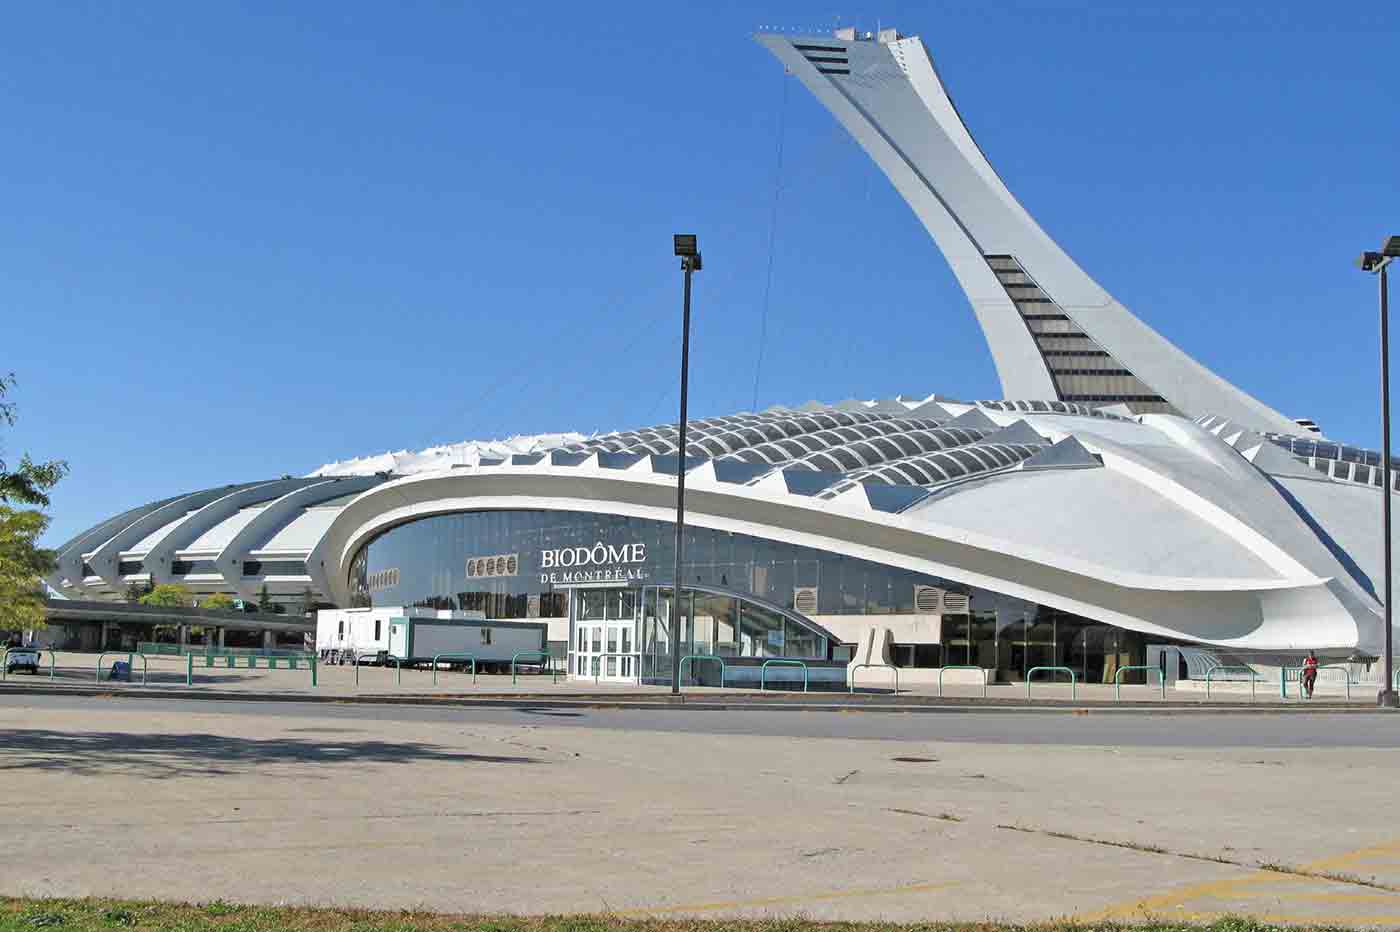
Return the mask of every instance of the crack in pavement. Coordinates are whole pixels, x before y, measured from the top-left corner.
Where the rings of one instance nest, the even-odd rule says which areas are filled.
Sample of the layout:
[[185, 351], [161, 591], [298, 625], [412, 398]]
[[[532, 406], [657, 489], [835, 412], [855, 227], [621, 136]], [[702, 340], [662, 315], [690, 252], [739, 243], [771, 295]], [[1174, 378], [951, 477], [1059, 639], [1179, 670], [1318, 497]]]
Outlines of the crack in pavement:
[[1004, 824], [998, 824], [995, 828], [1102, 846], [1131, 850], [1147, 854], [1153, 854], [1238, 867], [1245, 869], [1365, 887], [1400, 894], [1400, 885], [1393, 885], [1352, 875], [1318, 871], [1296, 866], [1269, 862], [1246, 862], [1223, 857], [1171, 850], [1157, 846], [1095, 838], [1039, 828]]

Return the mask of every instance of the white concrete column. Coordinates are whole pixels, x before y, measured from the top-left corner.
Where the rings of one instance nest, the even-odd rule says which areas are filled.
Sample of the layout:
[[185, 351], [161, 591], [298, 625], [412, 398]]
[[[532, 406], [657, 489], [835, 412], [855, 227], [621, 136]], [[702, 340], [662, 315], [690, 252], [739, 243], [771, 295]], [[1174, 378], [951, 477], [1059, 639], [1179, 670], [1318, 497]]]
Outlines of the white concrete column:
[[225, 630], [222, 626], [217, 629], [217, 644], [218, 648], [223, 649], [225, 646]]
[[263, 648], [270, 650], [276, 648], [276, 642], [275, 633], [270, 630], [265, 630], [263, 633]]

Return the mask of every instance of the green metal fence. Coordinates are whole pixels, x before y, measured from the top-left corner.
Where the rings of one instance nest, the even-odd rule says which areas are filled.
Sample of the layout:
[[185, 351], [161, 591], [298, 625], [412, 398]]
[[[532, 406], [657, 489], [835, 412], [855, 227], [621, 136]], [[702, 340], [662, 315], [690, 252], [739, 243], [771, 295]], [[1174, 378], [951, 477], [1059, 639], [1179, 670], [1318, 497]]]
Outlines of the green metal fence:
[[153, 657], [170, 656], [200, 655], [274, 658], [294, 657], [303, 659], [313, 653], [301, 648], [255, 648], [221, 647], [209, 644], [188, 644], [184, 645], [162, 642], [138, 642], [136, 651]]
[[[1305, 693], [1302, 687], [1302, 673], [1304, 668], [1300, 666], [1292, 667], [1286, 666], [1280, 668], [1280, 680], [1281, 698], [1287, 698], [1287, 684], [1290, 679], [1299, 683], [1299, 698], [1305, 698]], [[1323, 671], [1331, 670], [1343, 674], [1346, 699], [1351, 700], [1351, 687], [1353, 683], [1349, 668], [1340, 665], [1332, 664], [1330, 665], [1321, 665], [1317, 668], [1319, 679]]]
[[1072, 699], [1077, 699], [1077, 676], [1072, 668], [1061, 666], [1037, 666], [1031, 668], [1027, 671], [1025, 683], [1026, 689], [1026, 698], [1029, 699], [1031, 695], [1031, 682], [1035, 673], [1039, 672], [1066, 673], [1071, 677]]
[[943, 680], [944, 672], [948, 670], [975, 670], [981, 672], [981, 682], [983, 689], [983, 698], [987, 698], [988, 694], [988, 688], [986, 671], [983, 667], [975, 665], [949, 665], [941, 668], [940, 667], [938, 679], [938, 694], [940, 698], [943, 696], [944, 688]]
[[849, 689], [850, 693], [854, 693], [855, 689], [855, 680], [857, 671], [864, 668], [882, 668], [889, 669], [893, 675], [893, 687], [895, 695], [898, 695], [899, 690], [898, 679], [898, 669], [891, 664], [879, 663], [861, 663], [853, 666], [850, 673], [850, 678]]
[[102, 665], [106, 657], [111, 656], [115, 657], [126, 656], [128, 660], [129, 675], [134, 662], [134, 657], [140, 656], [143, 662], [141, 685], [147, 686], [149, 665], [145, 653], [122, 651], [115, 651], [113, 652], [104, 652], [99, 655], [96, 668], [95, 682], [101, 683]]
[[692, 665], [692, 674], [694, 670], [694, 663], [698, 661], [708, 661], [717, 662], [720, 667], [720, 687], [722, 688], [725, 682], [726, 664], [722, 657], [715, 655], [684, 655], [679, 662], [679, 670], [683, 673], [684, 668], [687, 661], [691, 661]]
[[809, 672], [808, 665], [801, 660], [785, 659], [771, 659], [765, 661], [760, 668], [760, 690], [764, 691], [766, 687], [766, 671], [769, 666], [796, 666], [802, 668], [803, 678], [803, 692], [809, 692]]
[[1146, 674], [1155, 673], [1158, 677], [1162, 700], [1166, 698], [1165, 683], [1165, 678], [1160, 668], [1152, 665], [1128, 665], [1119, 668], [1115, 673], [1114, 680], [1116, 701], [1121, 699], [1122, 674], [1132, 671], [1145, 671], [1145, 684], [1150, 686], [1150, 678]]
[[512, 657], [511, 664], [512, 685], [517, 684], [517, 665], [520, 658], [525, 657], [535, 657], [548, 662], [538, 664], [549, 668], [553, 678], [552, 682], [557, 684], [558, 678], [558, 671], [553, 662], [553, 655], [547, 651], [541, 650], [524, 650], [515, 652]]
[[401, 659], [391, 655], [382, 655], [378, 652], [368, 652], [361, 654], [355, 654], [353, 667], [354, 666], [355, 674], [354, 678], [355, 686], [358, 687], [360, 680], [360, 660], [364, 658], [377, 658], [381, 656], [386, 664], [391, 661], [395, 664], [397, 676], [396, 677], [396, 685], [401, 685], [402, 681], [402, 664]]
[[1212, 682], [1216, 674], [1227, 675], [1247, 674], [1249, 678], [1252, 700], [1256, 698], [1256, 684], [1260, 676], [1252, 668], [1239, 666], [1223, 666], [1212, 668], [1207, 671], [1205, 678], [1207, 700], [1210, 700]]
[[438, 683], [438, 664], [441, 659], [445, 659], [470, 660], [473, 686], [477, 683], [477, 665], [475, 656], [468, 653], [441, 653], [434, 656], [432, 661], [433, 683], [435, 687]]

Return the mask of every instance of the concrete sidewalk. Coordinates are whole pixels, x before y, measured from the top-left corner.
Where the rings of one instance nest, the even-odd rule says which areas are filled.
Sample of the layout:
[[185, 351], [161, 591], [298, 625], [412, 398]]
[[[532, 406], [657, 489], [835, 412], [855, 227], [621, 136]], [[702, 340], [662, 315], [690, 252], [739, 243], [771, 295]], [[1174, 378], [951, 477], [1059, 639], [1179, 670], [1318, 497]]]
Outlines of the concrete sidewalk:
[[1362, 748], [1323, 754], [1284, 748], [1085, 747], [886, 739], [796, 738], [550, 726], [548, 715], [520, 716], [520, 724], [396, 720], [391, 708], [369, 720], [332, 715], [316, 706], [282, 715], [171, 714], [159, 704], [92, 701], [77, 709], [0, 708], [0, 763], [11, 798], [25, 801], [23, 818], [8, 822], [0, 862], [10, 893], [306, 903], [478, 912], [609, 912], [624, 915], [802, 915], [819, 919], [1132, 919], [1151, 915], [1192, 921], [1236, 912], [1278, 921], [1400, 925], [1400, 832], [1388, 824], [1400, 751]]
[[[668, 687], [572, 679], [537, 673], [521, 674], [514, 683], [509, 675], [478, 675], [440, 669], [435, 679], [433, 671], [373, 666], [318, 666], [316, 687], [308, 669], [227, 668], [195, 666], [193, 686], [185, 686], [187, 667], [183, 657], [150, 657], [148, 687], [163, 694], [176, 689], [185, 697], [375, 701], [582, 701], [629, 704], [675, 701]], [[769, 691], [686, 686], [679, 701], [713, 703], [715, 708], [755, 702], [777, 705], [814, 704], [875, 709], [879, 705], [911, 710], [952, 704], [983, 707], [1208, 708], [1274, 709], [1297, 708], [1350, 708], [1360, 711], [1376, 708], [1373, 687], [1353, 686], [1348, 700], [1337, 683], [1311, 700], [1302, 700], [1291, 686], [1288, 698], [1280, 697], [1278, 685], [1259, 684], [1252, 695], [1246, 683], [1213, 684], [1209, 694], [1195, 684], [1167, 690], [1165, 699], [1157, 686], [1078, 685], [1035, 682], [1028, 693], [1024, 683], [989, 685], [984, 699], [982, 687], [949, 684], [944, 690], [923, 686], [894, 690], [862, 687], [856, 692], [801, 692], [790, 683]], [[141, 692], [142, 667], [138, 658], [131, 683], [107, 681], [106, 675], [116, 655], [106, 657], [99, 681], [96, 654], [58, 654], [56, 685], [81, 690]], [[36, 676], [13, 674], [0, 685], [0, 689], [46, 688], [50, 684], [47, 669]]]

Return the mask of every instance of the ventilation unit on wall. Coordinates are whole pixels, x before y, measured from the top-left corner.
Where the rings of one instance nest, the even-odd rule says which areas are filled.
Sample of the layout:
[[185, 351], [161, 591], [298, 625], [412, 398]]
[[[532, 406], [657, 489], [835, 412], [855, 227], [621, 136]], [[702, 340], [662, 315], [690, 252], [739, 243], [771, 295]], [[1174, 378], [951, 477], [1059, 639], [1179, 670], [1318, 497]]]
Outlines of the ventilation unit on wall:
[[796, 587], [793, 592], [793, 603], [795, 611], [802, 614], [809, 615], [816, 614], [818, 606], [818, 587]]
[[968, 596], [964, 594], [954, 593], [944, 593], [943, 602], [942, 613], [946, 615], [951, 614], [968, 614], [970, 607], [970, 601]]
[[937, 614], [943, 611], [944, 591], [937, 587], [921, 585], [914, 585], [914, 604], [915, 612], [921, 614]]

